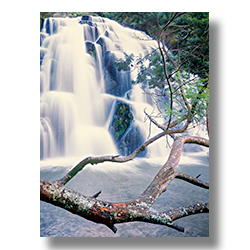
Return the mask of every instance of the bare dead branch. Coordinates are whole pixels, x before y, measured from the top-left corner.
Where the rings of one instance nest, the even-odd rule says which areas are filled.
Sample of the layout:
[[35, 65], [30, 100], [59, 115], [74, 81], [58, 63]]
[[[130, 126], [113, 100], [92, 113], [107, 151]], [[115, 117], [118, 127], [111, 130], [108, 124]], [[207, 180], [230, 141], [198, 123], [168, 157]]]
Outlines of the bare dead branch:
[[64, 177], [57, 181], [60, 183], [65, 185], [69, 180], [70, 180], [89, 163], [93, 165], [94, 164], [110, 161], [108, 162], [118, 162], [120, 163], [129, 161], [134, 159], [136, 155], [138, 155], [140, 152], [145, 150], [148, 145], [149, 145], [160, 138], [168, 134], [181, 133], [185, 131], [188, 127], [191, 121], [191, 119], [187, 119], [186, 125], [179, 129], [173, 129], [167, 130], [167, 128], [162, 132], [156, 135], [148, 140], [142, 144], [129, 155], [127, 156], [122, 156], [118, 155], [114, 156], [105, 156], [95, 157], [91, 156], [86, 158], [81, 161], [68, 172]]
[[209, 203], [197, 203], [195, 204], [186, 206], [182, 207], [181, 207], [167, 211], [166, 213], [171, 219], [171, 221], [173, 221], [186, 216], [199, 213], [204, 213], [209, 212]]
[[188, 182], [194, 185], [207, 189], [209, 189], [209, 183], [204, 182], [198, 179], [199, 176], [195, 178], [188, 175], [181, 173], [177, 173], [176, 171], [175, 176], [175, 178], [183, 180]]
[[190, 136], [181, 136], [183, 137], [178, 137], [173, 144], [172, 147], [170, 154], [167, 161], [144, 192], [143, 192], [139, 198], [139, 200], [145, 202], [150, 207], [167, 188], [171, 181], [176, 177], [175, 174], [175, 169], [178, 165], [181, 156], [182, 150], [184, 143], [193, 143], [209, 147], [209, 141], [206, 139], [200, 137]]
[[[117, 229], [115, 228], [114, 224], [132, 221], [142, 221], [156, 224], [165, 225], [180, 231], [185, 230], [180, 227], [172, 223], [172, 221], [185, 216], [199, 212], [208, 212], [209, 204], [199, 204], [191, 205], [164, 212], [151, 211], [150, 208], [157, 199], [167, 188], [167, 187], [174, 178], [182, 177], [186, 180], [188, 177], [174, 172], [180, 160], [182, 149], [184, 143], [194, 143], [205, 146], [209, 146], [209, 141], [203, 138], [190, 136], [184, 136], [176, 139], [174, 143], [168, 159], [149, 186], [137, 199], [126, 202], [115, 203], [103, 201], [96, 199], [99, 193], [91, 197], [85, 196], [68, 188], [60, 182], [56, 181], [53, 182], [40, 179], [40, 199], [65, 209], [73, 213], [92, 221], [104, 224], [110, 228], [115, 233]], [[84, 160], [86, 162], [94, 164], [108, 160], [118, 158], [121, 156], [109, 157], [89, 157]], [[202, 184], [199, 179], [191, 178], [191, 182], [195, 182], [195, 185]]]
[[149, 145], [163, 136], [172, 131], [164, 131], [160, 133], [151, 138], [142, 144], [129, 155], [127, 156], [122, 156], [118, 155], [114, 156], [101, 156], [97, 157], [91, 156], [86, 158], [82, 160], [75, 166], [62, 178], [57, 181], [59, 183], [64, 185], [69, 181], [80, 171], [88, 164], [96, 164], [104, 162], [113, 162], [122, 163], [130, 161], [134, 159], [136, 155], [145, 150], [148, 145]]

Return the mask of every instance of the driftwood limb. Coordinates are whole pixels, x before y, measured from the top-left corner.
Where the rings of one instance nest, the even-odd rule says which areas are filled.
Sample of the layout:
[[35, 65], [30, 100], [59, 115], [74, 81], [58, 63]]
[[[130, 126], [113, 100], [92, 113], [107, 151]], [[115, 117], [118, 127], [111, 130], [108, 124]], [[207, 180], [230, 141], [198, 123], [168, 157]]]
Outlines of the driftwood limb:
[[113, 232], [116, 232], [116, 229], [113, 224], [132, 221], [142, 221], [149, 222], [166, 225], [171, 225], [171, 218], [163, 213], [157, 213], [149, 211], [147, 204], [136, 200], [130, 202], [120, 203], [114, 203], [103, 201], [98, 200], [93, 197], [87, 197], [70, 189], [63, 185], [57, 182], [53, 182], [42, 180], [40, 182], [41, 201], [42, 200], [46, 201], [52, 204], [63, 208], [71, 212], [87, 219], [98, 223], [102, 223], [109, 227]]
[[151, 183], [147, 188], [141, 195], [139, 199], [145, 202], [150, 206], [154, 203], [157, 199], [167, 188], [170, 183], [176, 176], [175, 169], [178, 165], [179, 161], [181, 157], [182, 150], [184, 143], [194, 143], [205, 146], [209, 147], [209, 141], [203, 138], [191, 136], [184, 136], [176, 139], [173, 145], [168, 159]]
[[[155, 141], [164, 136], [168, 134], [172, 133], [172, 130], [164, 130], [164, 131], [156, 135], [148, 140], [142, 144], [129, 155], [127, 156], [122, 156], [118, 155], [112, 156], [105, 156], [95, 157], [91, 156], [86, 158], [81, 161], [68, 172], [64, 177], [57, 181], [60, 183], [65, 185], [69, 180], [70, 180], [80, 171], [88, 164], [96, 164], [104, 162], [113, 162], [122, 163], [127, 162], [133, 160], [136, 156], [136, 155], [145, 150], [147, 146], [148, 146]], [[175, 134], [177, 130], [173, 130]]]
[[175, 169], [178, 165], [181, 156], [182, 148], [184, 143], [194, 143], [209, 147], [209, 141], [203, 138], [191, 136], [184, 136], [176, 139], [173, 145], [167, 161], [144, 192], [136, 199], [131, 201], [126, 202], [114, 203], [96, 199], [100, 192], [91, 197], [85, 196], [69, 188], [64, 185], [86, 165], [90, 163], [95, 164], [106, 161], [117, 162], [123, 162], [131, 160], [131, 155], [127, 157], [117, 156], [89, 157], [86, 158], [70, 171], [65, 177], [58, 181], [54, 181], [40, 180], [40, 199], [44, 201], [60, 207], [80, 216], [97, 223], [101, 223], [106, 225], [115, 233], [117, 230], [114, 224], [133, 221], [142, 221], [157, 224], [164, 225], [183, 232], [183, 228], [177, 225], [173, 224], [173, 221], [186, 216], [197, 213], [205, 213], [209, 211], [209, 203], [199, 203], [182, 207], [181, 207], [164, 212], [153, 211], [150, 208], [157, 199], [167, 188], [170, 183], [174, 178], [178, 178], [187, 181], [204, 188], [209, 188], [209, 185], [195, 178], [179, 173], [175, 172]]

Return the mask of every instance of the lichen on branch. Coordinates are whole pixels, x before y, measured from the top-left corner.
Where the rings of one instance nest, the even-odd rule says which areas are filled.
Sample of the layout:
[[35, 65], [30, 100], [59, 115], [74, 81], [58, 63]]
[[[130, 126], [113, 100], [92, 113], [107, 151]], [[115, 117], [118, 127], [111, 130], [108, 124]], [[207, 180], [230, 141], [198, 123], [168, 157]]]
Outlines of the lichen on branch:
[[[62, 208], [70, 212], [97, 223], [101, 223], [107, 226], [115, 233], [117, 230], [114, 224], [135, 221], [140, 221], [167, 226], [182, 232], [185, 229], [173, 223], [173, 221], [183, 217], [197, 213], [204, 213], [209, 212], [209, 203], [199, 203], [174, 209], [164, 212], [152, 211], [150, 208], [162, 193], [166, 190], [168, 186], [174, 178], [178, 178], [203, 188], [209, 188], [209, 185], [195, 178], [175, 172], [175, 169], [178, 165], [184, 143], [194, 143], [209, 147], [209, 141], [203, 138], [191, 136], [183, 136], [176, 139], [173, 145], [167, 161], [163, 166], [149, 185], [141, 195], [135, 200], [125, 202], [115, 203], [104, 201], [97, 199], [99, 193], [91, 197], [85, 196], [65, 186], [65, 184], [88, 164], [96, 164], [107, 161], [114, 162], [125, 162], [134, 158], [136, 153], [127, 157], [117, 156], [87, 157], [73, 168], [65, 177], [57, 181], [40, 180], [40, 198], [41, 200]], [[141, 147], [138, 147], [139, 152]]]

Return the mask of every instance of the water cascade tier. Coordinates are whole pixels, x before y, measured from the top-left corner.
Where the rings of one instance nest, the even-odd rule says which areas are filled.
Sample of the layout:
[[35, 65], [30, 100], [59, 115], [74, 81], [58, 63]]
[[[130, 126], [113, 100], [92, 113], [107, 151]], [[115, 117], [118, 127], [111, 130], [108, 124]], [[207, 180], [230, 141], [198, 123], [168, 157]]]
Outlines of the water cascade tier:
[[[65, 175], [72, 166], [85, 157], [103, 155], [128, 155], [143, 142], [161, 131], [154, 125], [150, 126], [148, 118], [145, 122], [144, 108], [150, 114], [153, 110], [157, 110], [149, 96], [138, 85], [131, 84], [138, 74], [136, 66], [127, 71], [118, 71], [115, 62], [119, 59], [124, 59], [126, 54], [132, 54], [142, 57], [151, 52], [158, 44], [144, 33], [122, 26], [116, 22], [105, 18], [86, 16], [77, 18], [48, 18], [44, 20], [40, 33], [40, 168], [40, 178], [48, 180], [56, 180]], [[68, 183], [68, 187], [87, 196], [91, 196], [101, 190], [101, 200], [116, 202], [122, 202], [136, 199], [143, 192], [166, 161], [169, 151], [167, 145], [172, 143], [165, 138], [161, 138], [148, 146], [146, 150], [139, 154], [136, 160], [123, 164], [107, 162], [93, 166], [89, 165]], [[82, 219], [58, 207], [41, 201], [40, 219], [41, 237], [79, 237], [163, 237], [170, 236], [177, 237], [209, 236], [209, 215], [194, 215], [194, 219], [182, 220], [182, 226], [187, 229], [184, 234], [167, 227], [137, 222], [121, 224], [117, 233], [113, 234], [106, 226]], [[199, 202], [207, 202], [209, 195], [208, 190], [199, 188], [181, 180], [174, 180], [168, 188], [168, 192], [164, 192], [155, 203], [153, 209], [160, 211], [167, 211], [168, 209]], [[192, 145], [192, 153], [188, 152], [190, 145], [185, 145], [178, 171], [193, 176], [202, 175], [202, 181], [209, 182], [209, 166], [208, 155], [196, 153], [194, 158], [193, 153], [198, 145]]]
[[[48, 18], [44, 20], [40, 35], [40, 158], [44, 159], [56, 157], [79, 156], [114, 154], [128, 155], [137, 147], [146, 140], [149, 132], [149, 124], [144, 122], [144, 115], [143, 111], [147, 106], [147, 112], [154, 109], [148, 102], [149, 98], [137, 85], [133, 86], [131, 82], [136, 76], [136, 71], [118, 71], [114, 63], [118, 59], [123, 59], [125, 54], [144, 55], [150, 52], [156, 46], [155, 42], [143, 33], [129, 28], [125, 28], [116, 22], [105, 18], [86, 16], [78, 18]], [[165, 147], [156, 143], [144, 152], [140, 152], [141, 156], [156, 155], [161, 156]], [[151, 136], [158, 132], [157, 128], [153, 128]]]

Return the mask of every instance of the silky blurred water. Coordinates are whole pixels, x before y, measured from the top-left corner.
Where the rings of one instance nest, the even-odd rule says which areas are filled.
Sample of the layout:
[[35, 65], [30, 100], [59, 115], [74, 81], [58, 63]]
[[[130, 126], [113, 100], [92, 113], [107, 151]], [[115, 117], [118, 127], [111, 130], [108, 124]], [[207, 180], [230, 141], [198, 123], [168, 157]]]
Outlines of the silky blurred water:
[[[185, 228], [185, 232], [183, 233], [165, 226], [139, 222], [132, 222], [120, 224], [116, 224], [117, 232], [115, 235], [107, 226], [89, 221], [60, 208], [41, 201], [40, 204], [40, 233], [41, 237], [205, 237], [209, 236], [209, 214], [199, 214], [193, 215], [177, 220], [175, 223]], [[105, 163], [93, 166], [87, 166], [67, 184], [68, 187], [87, 196], [91, 196], [99, 191], [103, 191], [97, 199], [115, 202], [128, 201], [137, 198], [149, 184], [162, 166], [164, 162], [164, 158], [151, 159], [141, 158], [137, 158], [132, 162], [121, 164]], [[152, 207], [159, 211], [165, 211], [174, 208], [200, 202], [209, 202], [209, 191], [195, 186], [181, 180], [174, 180], [169, 186], [166, 192], [162, 194]], [[207, 153], [202, 151], [198, 153], [183, 153], [179, 166], [177, 167], [177, 171], [194, 176], [201, 174], [200, 179], [209, 183], [209, 158]], [[53, 159], [55, 160], [41, 162], [41, 178], [48, 180], [55, 180], [62, 177], [72, 166], [65, 161], [64, 165], [60, 164], [60, 166], [56, 164], [61, 159]], [[74, 158], [67, 161], [74, 161]]]
[[[123, 52], [140, 56], [147, 54], [154, 48], [157, 43], [141, 32], [126, 28], [111, 20], [91, 17], [91, 24], [84, 22], [79, 23], [80, 19], [62, 18], [49, 18], [45, 20], [41, 34], [44, 39], [41, 44], [40, 77], [41, 111], [40, 128], [41, 178], [48, 180], [56, 180], [64, 176], [70, 168], [84, 156], [95, 155], [118, 154], [117, 149], [109, 131], [115, 102], [119, 100], [132, 106], [134, 120], [133, 124], [140, 128], [141, 134], [149, 134], [149, 121], [145, 121], [145, 115], [143, 111], [147, 106], [147, 112], [151, 113], [154, 109], [138, 85], [131, 85], [129, 78], [122, 78], [122, 73], [116, 72], [119, 84], [126, 92], [115, 95], [105, 91], [104, 71], [103, 59], [109, 59], [102, 54], [111, 53], [118, 58], [124, 58]], [[124, 164], [105, 163], [94, 166], [87, 166], [70, 181], [66, 186], [87, 196], [92, 196], [97, 192], [102, 191], [98, 199], [114, 202], [128, 201], [137, 198], [146, 188], [167, 159], [166, 138], [162, 138], [147, 148], [147, 158], [136, 158], [131, 162]], [[185, 228], [185, 234], [164, 226], [138, 222], [125, 223], [116, 225], [118, 229], [116, 235], [106, 226], [94, 223], [48, 203], [41, 202], [40, 221], [41, 237], [190, 237], [209, 236], [209, 218], [208, 214], [193, 215], [179, 220], [176, 223]], [[154, 204], [153, 208], [160, 211], [200, 202], [207, 202], [209, 198], [209, 191], [175, 179], [170, 185], [168, 189]], [[207, 152], [198, 150], [196, 145], [190, 146], [192, 150], [187, 150], [185, 145], [182, 159], [177, 171], [196, 176], [201, 174], [200, 179], [209, 182], [209, 166]], [[96, 58], [90, 55], [86, 49], [85, 42], [91, 42], [95, 49]], [[152, 125], [151, 137], [162, 131]], [[131, 79], [134, 79], [138, 71], [134, 70], [131, 74]], [[199, 130], [191, 134], [204, 137]], [[102, 49], [99, 39], [106, 42]], [[191, 151], [196, 153], [186, 153]]]

